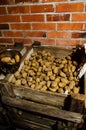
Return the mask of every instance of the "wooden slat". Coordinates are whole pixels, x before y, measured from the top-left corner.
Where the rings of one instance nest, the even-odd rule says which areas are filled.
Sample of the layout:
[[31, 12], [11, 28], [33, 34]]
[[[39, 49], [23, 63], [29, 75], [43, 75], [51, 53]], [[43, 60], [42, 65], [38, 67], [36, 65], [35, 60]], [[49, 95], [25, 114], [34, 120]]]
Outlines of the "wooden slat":
[[28, 89], [21, 87], [23, 88], [19, 87], [21, 88], [18, 87], [14, 87], [13, 90], [14, 90], [14, 94], [18, 97], [19, 97], [23, 99], [29, 100], [43, 104], [55, 106], [60, 107], [64, 106], [65, 98], [66, 100], [67, 95], [58, 94], [50, 92], [43, 92], [39, 90], [33, 90], [30, 88], [26, 88]]
[[[86, 72], [84, 75], [84, 90], [85, 98], [86, 96]], [[86, 107], [86, 98], [85, 99], [85, 109]]]
[[[38, 127], [39, 126], [40, 127], [44, 127], [46, 130], [48, 127], [49, 130], [54, 126], [55, 126], [57, 121], [55, 120], [46, 118], [33, 113], [24, 111], [22, 110], [21, 112], [20, 109], [15, 109], [11, 107], [6, 106], [8, 114], [8, 115], [10, 118], [13, 124], [15, 123], [16, 126], [18, 123], [18, 126], [22, 126], [24, 129], [26, 123], [27, 125], [26, 124], [27, 128], [31, 123], [33, 127], [34, 125]], [[22, 121], [23, 123], [24, 124], [21, 123]], [[11, 112], [11, 116], [10, 114]]]
[[[13, 122], [14, 126], [18, 127], [24, 130], [52, 130], [52, 127], [48, 126], [43, 126], [45, 125], [38, 124], [34, 122], [32, 122], [25, 120], [27, 121], [19, 119], [14, 119]], [[19, 130], [20, 130], [20, 129], [19, 128]]]
[[36, 102], [42, 103], [44, 104], [51, 105], [59, 107], [63, 107], [65, 102], [65, 100], [67, 97], [67, 95], [66, 94], [54, 93], [48, 91], [42, 92], [44, 91], [36, 90], [28, 87], [27, 89], [25, 86], [23, 86], [17, 87], [10, 83], [5, 81], [1, 82], [0, 81], [0, 86], [2, 86], [1, 91], [2, 89], [2, 95], [5, 95], [11, 97], [19, 97], [21, 99], [30, 100]]
[[59, 109], [56, 107], [51, 106], [47, 105], [45, 105], [29, 101], [19, 99], [7, 97], [5, 96], [3, 96], [2, 99], [3, 103], [6, 105], [12, 106], [17, 108], [21, 108], [21, 109], [34, 112], [45, 115], [49, 117], [49, 116], [54, 118], [56, 119], [60, 119], [65, 120], [76, 123], [82, 123], [83, 119], [83, 115], [82, 114], [68, 111]]
[[84, 75], [84, 92], [86, 96], [86, 72]]

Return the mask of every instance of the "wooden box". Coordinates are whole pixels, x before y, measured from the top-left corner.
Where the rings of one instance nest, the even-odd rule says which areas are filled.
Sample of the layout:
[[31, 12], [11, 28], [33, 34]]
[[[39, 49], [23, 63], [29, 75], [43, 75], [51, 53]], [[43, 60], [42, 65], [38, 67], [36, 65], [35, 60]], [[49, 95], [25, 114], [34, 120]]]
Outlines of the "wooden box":
[[[28, 128], [32, 130], [45, 130], [66, 129], [71, 130], [74, 128], [76, 129], [83, 126], [84, 120], [84, 111], [83, 111], [85, 107], [84, 104], [85, 104], [85, 100], [86, 84], [84, 80], [86, 80], [86, 76], [85, 74], [85, 78], [82, 79], [83, 84], [82, 82], [81, 87], [83, 87], [84, 92], [81, 94], [71, 94], [73, 95], [65, 94], [55, 93], [47, 91], [42, 91], [23, 86], [22, 85], [18, 87], [11, 83], [9, 82], [11, 81], [14, 74], [10, 75], [11, 74], [7, 75], [5, 79], [0, 81], [0, 84], [2, 96], [2, 101], [7, 111], [11, 122], [17, 127], [19, 127], [23, 129], [28, 129]], [[50, 51], [55, 57], [62, 58], [69, 55], [73, 52], [73, 49], [69, 48], [64, 48], [44, 47], [35, 47], [27, 51], [26, 55], [22, 61], [19, 71], [20, 71], [24, 63], [23, 63], [25, 58], [27, 59], [30, 55], [29, 53], [33, 54], [31, 53], [34, 51], [40, 50], [41, 51], [43, 50]]]

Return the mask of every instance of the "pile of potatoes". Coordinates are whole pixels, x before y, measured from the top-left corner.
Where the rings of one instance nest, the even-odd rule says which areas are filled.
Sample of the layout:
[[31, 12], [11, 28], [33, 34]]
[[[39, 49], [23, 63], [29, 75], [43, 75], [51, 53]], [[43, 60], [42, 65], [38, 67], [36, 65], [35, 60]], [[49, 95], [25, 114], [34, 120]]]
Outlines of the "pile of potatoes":
[[16, 72], [14, 75], [13, 79], [10, 81], [17, 86], [23, 85], [27, 87], [31, 87], [33, 89], [37, 89], [43, 91], [49, 91], [53, 92], [62, 93], [70, 94], [75, 93], [75, 94], [79, 93], [80, 88], [79, 85], [79, 79], [77, 78], [78, 72], [76, 71], [77, 65], [78, 65], [76, 61], [72, 61], [71, 56], [68, 56], [64, 58], [55, 58], [51, 53], [44, 50], [42, 51], [40, 51], [34, 52], [28, 60], [24, 60], [24, 64], [21, 70]]

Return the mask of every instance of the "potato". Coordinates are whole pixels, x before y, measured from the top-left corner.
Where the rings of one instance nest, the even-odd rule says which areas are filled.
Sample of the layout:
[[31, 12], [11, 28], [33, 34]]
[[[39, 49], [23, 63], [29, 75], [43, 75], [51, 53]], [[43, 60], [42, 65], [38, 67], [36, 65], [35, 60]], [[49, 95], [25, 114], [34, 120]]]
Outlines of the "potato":
[[35, 84], [31, 84], [31, 88], [34, 89], [35, 88]]
[[39, 71], [41, 74], [42, 69], [41, 65], [38, 69], [38, 73]]
[[42, 91], [46, 91], [47, 90], [47, 86], [45, 85], [41, 87], [43, 88], [39, 89]]
[[49, 88], [51, 84], [51, 81], [47, 81], [47, 88]]
[[21, 84], [21, 79], [19, 79], [15, 81], [15, 86], [20, 86]]
[[22, 77], [25, 78], [27, 77], [27, 73], [25, 71], [23, 74], [22, 72]]
[[51, 76], [52, 75], [52, 71], [48, 71], [47, 76]]
[[67, 84], [63, 82], [59, 82], [59, 87], [64, 88], [66, 85]]
[[28, 71], [30, 67], [26, 66], [24, 70], [24, 71], [28, 73]]
[[45, 76], [44, 80], [45, 78], [45, 81], [49, 81], [49, 76]]
[[69, 76], [68, 80], [69, 79], [71, 81], [75, 78], [73, 76]]
[[26, 79], [22, 79], [21, 82], [22, 85], [26, 85], [27, 83]]
[[63, 59], [62, 60], [62, 64], [67, 64], [67, 60], [65, 58]]
[[29, 81], [27, 83], [30, 88], [32, 84], [32, 83], [33, 82]]
[[68, 85], [67, 90], [69, 94], [71, 91], [70, 87]]
[[80, 87], [74, 87], [73, 90], [74, 94], [78, 94], [80, 89]]
[[62, 77], [66, 77], [66, 74], [64, 72], [60, 71], [60, 76]]
[[63, 70], [64, 73], [67, 73], [68, 72], [68, 68], [66, 67], [64, 67]]
[[61, 82], [66, 83], [64, 84], [68, 84], [70, 82], [66, 79], [68, 78], [61, 78]]
[[53, 92], [56, 92], [57, 90], [57, 88], [55, 88], [49, 87], [49, 90]]
[[67, 56], [66, 58], [67, 60], [71, 60], [71, 56]]
[[72, 61], [70, 60], [68, 60], [68, 66], [71, 66], [72, 65]]
[[54, 70], [56, 66], [53, 64], [52, 66], [52, 70]]
[[58, 67], [55, 67], [53, 71], [56, 75], [58, 72]]
[[20, 57], [17, 53], [15, 56], [15, 60], [17, 63], [20, 62]]
[[27, 75], [26, 80], [29, 82], [33, 81], [33, 78], [28, 76]]
[[76, 67], [72, 65], [71, 68], [72, 73], [75, 72]]
[[77, 77], [78, 73], [76, 71], [72, 74], [76, 77]]
[[17, 63], [16, 62], [14, 58], [12, 58], [10, 62], [13, 64]]
[[70, 89], [74, 89], [72, 88], [75, 87], [75, 81], [70, 81], [69, 85]]
[[72, 70], [71, 72], [71, 67], [72, 66], [68, 65], [68, 71], [71, 75]]
[[2, 57], [1, 60], [3, 62], [10, 63], [11, 61], [11, 57]]
[[64, 64], [61, 63], [59, 66], [60, 69], [64, 68]]
[[38, 76], [40, 76], [41, 74], [38, 70], [36, 74]]
[[41, 87], [42, 86], [46, 84], [46, 81], [41, 81], [43, 82], [40, 82]]
[[79, 64], [75, 61], [73, 61], [73, 65], [77, 66]]
[[55, 75], [51, 75], [50, 78], [50, 80], [55, 80]]
[[56, 87], [57, 85], [57, 83], [58, 82], [54, 81], [51, 83], [51, 87]]
[[64, 88], [65, 91], [68, 91], [69, 86], [66, 85]]
[[58, 83], [60, 82], [60, 77], [59, 76], [54, 80]]
[[16, 82], [16, 78], [14, 76], [11, 81], [13, 84]]
[[39, 83], [40, 82], [40, 78], [36, 78], [36, 82]]
[[43, 87], [42, 86], [41, 84], [37, 84], [36, 82], [35, 89], [39, 90]]
[[32, 67], [36, 67], [37, 66], [36, 62], [32, 62], [31, 66], [32, 64]]
[[35, 76], [35, 72], [32, 70], [28, 70], [28, 76]]
[[28, 60], [24, 60], [24, 64], [27, 65], [28, 65], [29, 61]]
[[58, 93], [62, 93], [63, 95], [64, 91], [62, 88], [61, 88], [58, 88]]
[[18, 72], [17, 70], [14, 74], [15, 78], [17, 79], [21, 77], [19, 70]]

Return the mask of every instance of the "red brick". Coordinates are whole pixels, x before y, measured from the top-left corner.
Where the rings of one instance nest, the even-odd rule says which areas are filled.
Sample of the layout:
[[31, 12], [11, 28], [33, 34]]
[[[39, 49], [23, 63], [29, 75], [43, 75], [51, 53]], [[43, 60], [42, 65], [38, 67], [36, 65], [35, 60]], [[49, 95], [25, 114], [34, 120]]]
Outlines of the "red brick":
[[32, 3], [40, 1], [38, 0], [15, 0], [15, 3], [18, 3], [23, 2], [21, 3], [28, 2], [34, 2]]
[[40, 32], [36, 31], [32, 32], [28, 31], [30, 32], [26, 32], [26, 37], [29, 37], [27, 36], [32, 37], [46, 37], [46, 33], [44, 32], [42, 32], [38, 31]]
[[60, 4], [56, 5], [56, 12], [80, 12], [84, 11], [84, 3], [80, 2], [76, 3], [68, 3]]
[[42, 2], [65, 2], [69, 0], [67, 0], [42, 0]]
[[0, 22], [20, 22], [20, 16], [0, 16]]
[[23, 16], [22, 17], [22, 21], [25, 22], [43, 22], [44, 20], [44, 15], [25, 15]]
[[52, 23], [33, 23], [32, 26], [32, 30], [56, 30], [56, 24]]
[[8, 30], [9, 29], [9, 25], [7, 24], [0, 24], [0, 29], [3, 30]]
[[0, 5], [5, 5], [10, 4], [8, 5], [14, 4], [13, 0], [0, 0]]
[[72, 34], [72, 38], [86, 38], [86, 32], [75, 32], [73, 33]]
[[30, 45], [32, 44], [32, 40], [28, 38], [27, 39], [25, 38], [14, 38], [14, 43], [17, 42], [21, 42], [25, 44]]
[[70, 38], [70, 33], [68, 32], [49, 32], [47, 33], [48, 37], [49, 38]]
[[30, 24], [26, 23], [28, 24], [24, 23], [26, 24], [22, 23], [24, 24], [13, 24], [9, 25], [11, 26], [11, 29], [16, 30], [30, 30], [31, 28]]
[[18, 6], [14, 7], [16, 6], [10, 6], [12, 7], [7, 7], [8, 13], [11, 14], [15, 14], [28, 13], [30, 12], [29, 6]]
[[58, 30], [82, 30], [83, 28], [83, 24], [81, 23], [58, 23]]
[[80, 40], [74, 40], [76, 39], [72, 40], [56, 40], [56, 45], [59, 46], [75, 46], [80, 44]]
[[72, 38], [81, 38], [81, 33], [75, 32], [72, 33]]
[[44, 38], [46, 39], [40, 38], [37, 39], [37, 38], [32, 39], [35, 41], [41, 42], [42, 45], [50, 45], [55, 46], [55, 40], [54, 39], [50, 39], [46, 38], [48, 39]]
[[6, 14], [6, 8], [4, 7], [0, 7], [0, 15], [5, 14]]
[[72, 21], [86, 21], [86, 13], [81, 13], [83, 14], [72, 14]]
[[1, 36], [0, 41], [0, 43], [12, 43], [12, 41], [13, 43], [12, 38], [4, 38], [6, 37], [2, 38]]
[[63, 15], [59, 14], [49, 14], [45, 17], [47, 17], [47, 21], [69, 21], [70, 19], [70, 14], [61, 14]]
[[22, 37], [22, 32], [17, 31], [19, 32], [7, 31], [5, 31], [4, 34], [5, 37]]
[[31, 13], [36, 13], [49, 12], [53, 12], [54, 10], [53, 5], [35, 5], [31, 6]]

